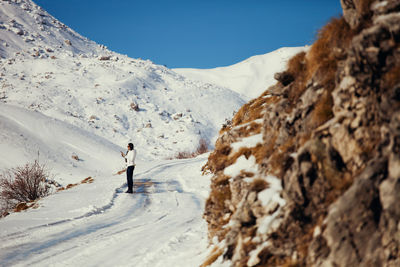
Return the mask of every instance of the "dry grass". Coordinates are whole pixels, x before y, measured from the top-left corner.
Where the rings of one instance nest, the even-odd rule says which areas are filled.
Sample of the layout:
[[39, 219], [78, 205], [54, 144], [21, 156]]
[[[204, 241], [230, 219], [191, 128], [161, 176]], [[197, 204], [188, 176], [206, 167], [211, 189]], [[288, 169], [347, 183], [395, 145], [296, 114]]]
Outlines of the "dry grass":
[[334, 80], [337, 67], [337, 59], [334, 50], [343, 50], [349, 47], [350, 43], [356, 32], [352, 30], [342, 17], [340, 18], [334, 18], [319, 31], [317, 41], [313, 44], [307, 57], [307, 80], [316, 75], [325, 87], [331, 91], [334, 87]]
[[205, 267], [209, 266], [213, 263], [222, 255], [223, 251], [223, 249], [216, 247], [214, 247], [212, 251], [205, 261], [199, 266], [201, 267]]
[[[210, 154], [207, 164], [203, 167], [203, 171], [208, 170], [215, 174], [212, 182], [210, 195], [206, 202], [205, 217], [208, 222], [210, 236], [217, 236], [221, 241], [224, 237], [229, 229], [222, 227], [229, 222], [229, 217], [225, 216], [231, 212], [228, 206], [227, 206], [232, 197], [229, 182], [229, 177], [218, 171], [220, 171], [235, 163], [239, 157], [244, 156], [248, 159], [251, 156], [255, 156], [257, 163], [260, 165], [265, 156], [265, 150], [261, 143], [254, 147], [242, 147], [236, 152], [232, 154], [231, 142], [236, 142], [246, 137], [261, 133], [262, 124], [254, 122], [254, 120], [262, 117], [261, 109], [254, 113], [246, 111], [243, 109], [235, 115], [234, 123], [234, 127], [229, 129], [217, 142], [214, 152]], [[256, 179], [252, 185], [255, 190], [262, 190], [267, 187], [266, 182], [261, 179]], [[251, 172], [242, 171], [237, 178], [253, 177], [255, 174]], [[260, 107], [262, 102], [270, 101], [268, 97], [263, 100], [255, 100], [250, 104]], [[255, 116], [251, 122], [247, 121], [251, 116]], [[246, 119], [239, 119], [238, 116], [246, 116]], [[222, 141], [226, 137], [229, 141]], [[209, 258], [215, 260], [211, 254]], [[250, 109], [252, 105], [245, 107]]]
[[[263, 152], [263, 148], [261, 144], [254, 148], [243, 148], [233, 155], [230, 154], [232, 150], [230, 144], [226, 143], [220, 141], [222, 140], [217, 140], [215, 149], [210, 155], [208, 161], [204, 167], [203, 165], [203, 171], [209, 171], [215, 173], [233, 164], [236, 160], [236, 159], [242, 155], [245, 155], [247, 159], [251, 155], [255, 155], [257, 163], [260, 163], [265, 155], [261, 152]], [[234, 129], [225, 130], [228, 132], [231, 131], [238, 138], [242, 138], [250, 136], [261, 133], [262, 124], [253, 121], [239, 127], [236, 126]]]
[[333, 99], [331, 93], [327, 91], [325, 91], [316, 104], [310, 118], [312, 128], [314, 129], [321, 125], [333, 117], [333, 113], [332, 109], [333, 105]]
[[281, 267], [300, 267], [301, 265], [296, 261], [294, 261], [290, 259], [289, 258], [286, 262], [281, 265]]
[[273, 151], [269, 158], [268, 162], [269, 164], [269, 169], [272, 173], [278, 177], [282, 177], [284, 173], [284, 164], [289, 156], [290, 153], [294, 152], [294, 151], [296, 147], [296, 138], [294, 137], [290, 137], [285, 143], [279, 146], [275, 149]]
[[89, 176], [89, 177], [86, 178], [81, 181], [81, 184], [89, 183], [93, 183], [94, 181], [94, 179], [93, 178]]
[[263, 124], [252, 121], [250, 123], [249, 121], [246, 125], [240, 126], [239, 127], [235, 129], [235, 133], [240, 137], [246, 137], [261, 133], [262, 125]]
[[263, 160], [266, 156], [266, 151], [263, 145], [261, 144], [259, 144], [254, 147], [242, 147], [238, 152], [233, 155], [230, 159], [233, 163], [236, 162], [237, 158], [238, 158], [243, 155], [247, 158], [245, 159], [249, 159], [250, 156], [254, 156], [256, 158], [256, 162], [257, 164], [261, 164]]
[[253, 191], [257, 192], [257, 193], [262, 191], [267, 188], [268, 188], [269, 184], [263, 179], [259, 178], [255, 178], [250, 185], [250, 190]]
[[78, 183], [73, 183], [75, 184], [68, 184], [66, 187], [66, 189], [70, 189], [78, 185]]
[[[276, 96], [271, 96], [268, 90], [259, 97], [250, 101], [250, 102], [241, 107], [239, 111], [235, 114], [231, 122], [223, 127], [220, 131], [220, 135], [231, 131], [236, 138], [241, 138], [250, 136], [261, 133], [262, 123], [256, 123], [255, 120], [263, 118], [265, 107], [270, 104], [276, 103], [280, 98]], [[247, 158], [251, 155], [256, 156], [256, 161], [260, 164], [266, 155], [265, 150], [261, 144], [253, 148], [243, 148], [238, 152], [230, 156], [231, 150], [230, 144], [217, 141], [215, 149], [210, 155], [207, 164], [203, 167], [203, 171], [210, 171], [213, 173], [220, 171], [236, 162], [236, 159], [243, 155]], [[238, 127], [239, 125], [243, 125], [243, 127]]]
[[15, 208], [14, 207], [14, 212], [20, 212], [29, 208], [30, 207], [26, 204], [28, 203], [22, 202], [18, 204], [17, 204]]
[[400, 65], [395, 65], [397, 66], [392, 67], [388, 72], [383, 75], [383, 84], [385, 89], [390, 89], [399, 84], [400, 84]]
[[206, 164], [203, 168], [203, 172], [208, 170], [212, 172], [213, 173], [217, 173], [217, 172], [222, 170], [227, 166], [228, 166], [232, 163], [227, 161], [227, 159], [232, 149], [231, 150], [230, 144], [222, 144], [218, 145], [218, 143], [215, 149], [210, 155]]
[[[229, 212], [228, 206], [232, 196], [229, 185], [229, 178], [221, 174], [223, 169], [233, 164], [243, 154], [247, 159], [254, 154], [258, 164], [265, 164], [268, 172], [282, 178], [286, 167], [294, 162], [289, 155], [297, 150], [313, 137], [314, 130], [332, 118], [333, 99], [331, 94], [336, 85], [338, 62], [346, 58], [346, 51], [351, 44], [351, 39], [358, 33], [349, 27], [343, 18], [334, 18], [320, 30], [316, 41], [307, 54], [303, 52], [296, 55], [288, 63], [286, 72], [293, 77], [293, 81], [283, 88], [283, 98], [287, 97], [288, 101], [278, 96], [266, 98], [267, 92], [243, 106], [232, 119], [232, 124], [220, 131], [229, 137], [234, 135], [234, 138], [220, 138], [224, 142], [217, 143], [215, 151], [210, 155], [207, 167], [216, 174], [213, 179], [210, 196], [206, 204], [206, 212], [205, 216], [209, 224], [209, 232], [211, 236], [217, 236], [221, 240], [226, 233], [224, 215]], [[247, 129], [237, 127], [263, 117], [266, 105], [275, 105], [289, 114], [292, 109], [299, 105], [299, 100], [310, 84], [314, 84], [313, 89], [324, 90], [320, 97], [311, 104], [312, 110], [307, 113], [301, 125], [294, 131], [283, 131], [285, 116], [278, 116], [279, 121], [275, 124], [266, 124], [264, 130], [264, 143], [254, 148], [243, 148], [233, 154], [230, 142], [236, 142], [240, 138], [254, 134], [259, 129], [246, 133]], [[346, 165], [342, 169], [337, 167], [337, 162], [328, 151], [324, 150], [319, 154], [312, 154], [312, 163], [323, 182], [322, 186], [326, 193], [319, 204], [312, 203], [306, 208], [311, 209], [315, 206], [322, 207], [327, 207], [352, 184], [352, 176], [346, 169]], [[291, 228], [299, 231], [296, 240], [291, 240], [301, 260], [307, 255], [308, 247], [313, 236], [315, 226], [320, 225], [324, 216], [323, 211], [316, 211], [309, 220], [297, 228]], [[299, 266], [303, 261], [293, 262], [291, 256], [283, 255], [273, 255], [267, 250], [260, 252], [260, 257], [266, 257], [261, 260], [260, 267], [267, 263], [271, 266]], [[392, 88], [400, 83], [400, 66], [395, 66], [386, 73], [383, 77], [386, 88]], [[258, 177], [250, 185], [250, 191], [260, 192], [268, 187], [268, 183]], [[368, 16], [371, 0], [360, 1], [360, 9]], [[278, 233], [284, 239], [293, 234], [287, 233]], [[243, 177], [251, 174], [241, 173]], [[282, 84], [278, 84], [278, 88], [282, 88]], [[300, 224], [302, 219], [296, 219]], [[373, 147], [377, 146], [372, 141]], [[289, 133], [287, 137], [284, 133]]]
[[238, 158], [244, 155], [248, 159], [252, 154], [256, 159], [256, 163], [261, 164], [267, 154], [265, 148], [262, 144], [259, 144], [255, 147], [243, 147], [239, 149], [239, 151], [231, 155], [231, 149], [230, 145], [224, 145], [215, 150], [210, 155], [207, 164], [203, 167], [203, 171], [209, 170], [213, 173], [216, 173], [235, 163]]
[[317, 39], [307, 54], [303, 52], [296, 55], [288, 61], [287, 72], [293, 76], [294, 80], [288, 87], [288, 92], [289, 108], [285, 112], [290, 112], [299, 102], [300, 97], [302, 96], [311, 80], [323, 85], [325, 91], [314, 105], [313, 109], [305, 120], [301, 131], [297, 133], [295, 138], [290, 138], [280, 145], [275, 144], [279, 129], [268, 129], [271, 133], [269, 134], [270, 140], [266, 145], [266, 155], [268, 158], [269, 168], [275, 175], [282, 176], [284, 169], [284, 165], [288, 158], [288, 154], [294, 151], [309, 139], [313, 130], [333, 117], [332, 106], [333, 108], [333, 100], [331, 93], [335, 86], [335, 80], [337, 68], [338, 56], [336, 51], [343, 51], [350, 46], [352, 38], [356, 33], [348, 25], [343, 18], [334, 18], [319, 31]]
[[307, 76], [306, 52], [300, 52], [290, 59], [287, 66], [287, 72], [294, 77], [294, 82], [290, 85], [290, 89], [289, 93], [288, 98], [291, 103], [295, 104], [306, 89]]
[[13, 211], [16, 212], [20, 212], [24, 210], [26, 210], [30, 208], [38, 208], [38, 204], [34, 202], [27, 203], [23, 202], [22, 202], [18, 204], [17, 204]]
[[364, 18], [364, 19], [368, 19], [371, 15], [371, 8], [370, 10], [371, 4], [376, 0], [363, 0], [359, 1], [358, 11], [361, 13]]
[[308, 254], [308, 250], [311, 240], [313, 240], [314, 231], [317, 226], [321, 226], [323, 222], [324, 217], [325, 216], [321, 215], [316, 219], [315, 219], [314, 223], [305, 225], [303, 226], [303, 230], [304, 234], [298, 238], [297, 239], [296, 241], [297, 245], [297, 250], [299, 253], [300, 258], [306, 258], [307, 254]]
[[220, 241], [222, 240], [228, 230], [222, 227], [230, 220], [225, 218], [225, 214], [230, 213], [230, 211], [226, 204], [231, 198], [231, 192], [230, 188], [229, 183], [226, 179], [222, 179], [221, 178], [219, 182], [215, 182], [215, 176], [211, 185], [211, 191], [209, 197], [206, 202], [205, 211], [204, 216], [208, 223], [209, 235], [218, 237]]
[[265, 91], [261, 96], [257, 98], [252, 100], [241, 107], [232, 120], [232, 126], [236, 126], [242, 124], [254, 121], [254, 120], [259, 119], [263, 117], [263, 113], [265, 109], [266, 105], [277, 102], [279, 98], [276, 96], [267, 97], [269, 93], [269, 91]]
[[291, 83], [288, 94], [288, 98], [292, 107], [297, 104], [300, 97], [305, 92], [307, 83], [312, 79], [316, 80], [326, 88], [330, 92], [335, 88], [335, 78], [337, 67], [337, 53], [334, 51], [342, 51], [349, 46], [355, 33], [348, 25], [343, 18], [334, 18], [319, 31], [317, 40], [312, 46], [308, 53], [302, 52], [296, 55], [289, 60], [287, 68], [287, 72], [291, 74], [294, 78], [294, 82]]
[[57, 189], [57, 192], [67, 190], [75, 187], [81, 184], [89, 184], [94, 182], [94, 178], [93, 178], [90, 176], [84, 179], [79, 183], [68, 184], [66, 187], [61, 187]]

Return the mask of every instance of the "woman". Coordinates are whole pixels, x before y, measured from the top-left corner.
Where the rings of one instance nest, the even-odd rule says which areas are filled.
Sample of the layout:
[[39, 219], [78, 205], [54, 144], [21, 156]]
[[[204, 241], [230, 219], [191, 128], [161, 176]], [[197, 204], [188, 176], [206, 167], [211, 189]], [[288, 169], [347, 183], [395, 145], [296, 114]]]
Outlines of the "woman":
[[126, 173], [127, 175], [127, 179], [128, 191], [127, 189], [126, 193], [133, 193], [133, 173], [135, 166], [136, 150], [134, 150], [134, 145], [131, 143], [129, 143], [127, 147], [128, 149], [127, 153], [125, 155], [121, 150], [121, 156], [125, 158], [125, 161], [127, 165]]

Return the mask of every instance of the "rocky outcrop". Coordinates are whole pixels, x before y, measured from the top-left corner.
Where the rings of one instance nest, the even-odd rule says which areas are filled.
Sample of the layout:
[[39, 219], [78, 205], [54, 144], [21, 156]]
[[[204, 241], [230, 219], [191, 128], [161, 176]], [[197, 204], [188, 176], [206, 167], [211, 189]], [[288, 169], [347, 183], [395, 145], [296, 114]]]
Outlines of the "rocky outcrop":
[[[400, 266], [400, 153], [400, 1], [383, 1], [341, 0], [344, 11], [343, 18], [333, 20], [321, 30], [318, 39], [307, 53], [301, 53], [292, 58], [286, 71], [274, 76], [279, 82], [236, 114], [232, 125], [225, 129], [217, 142], [216, 149], [210, 156], [207, 167], [214, 173], [210, 197], [207, 202], [205, 216], [209, 224], [210, 238], [217, 237], [218, 253], [233, 266]], [[254, 156], [259, 170], [250, 174], [245, 171], [228, 175], [226, 169], [234, 166], [240, 155], [250, 159]], [[248, 148], [237, 149], [232, 154], [232, 149], [244, 133], [246, 137], [262, 133], [262, 144]], [[250, 122], [259, 122], [262, 116], [260, 131], [244, 131]], [[255, 113], [259, 116], [251, 116], [252, 112], [261, 107], [262, 111]]]

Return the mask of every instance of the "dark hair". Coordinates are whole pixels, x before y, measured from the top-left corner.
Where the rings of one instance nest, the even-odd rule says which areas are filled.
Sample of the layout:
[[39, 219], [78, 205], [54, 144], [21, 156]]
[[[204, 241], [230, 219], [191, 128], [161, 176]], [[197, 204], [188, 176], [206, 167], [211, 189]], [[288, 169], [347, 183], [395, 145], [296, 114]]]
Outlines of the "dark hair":
[[129, 143], [128, 145], [131, 150], [135, 149], [134, 148], [134, 147], [133, 143]]

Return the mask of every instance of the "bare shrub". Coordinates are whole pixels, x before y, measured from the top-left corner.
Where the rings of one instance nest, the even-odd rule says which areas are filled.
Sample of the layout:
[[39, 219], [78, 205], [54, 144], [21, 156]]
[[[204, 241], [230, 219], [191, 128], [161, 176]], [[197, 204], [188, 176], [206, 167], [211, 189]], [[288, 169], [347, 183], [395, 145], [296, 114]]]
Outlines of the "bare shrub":
[[3, 174], [0, 174], [0, 186], [1, 190], [0, 197], [9, 203], [29, 202], [48, 195], [50, 192], [51, 187], [49, 181], [49, 172], [44, 165], [40, 165], [36, 159], [35, 162], [31, 164], [27, 164], [22, 167], [13, 168], [13, 169], [5, 171]]
[[196, 156], [194, 152], [179, 152], [176, 154], [176, 158], [179, 159], [183, 159], [192, 158]]
[[199, 144], [197, 148], [196, 152], [198, 155], [203, 154], [207, 152], [208, 152], [208, 146], [206, 140], [202, 139], [200, 139]]
[[209, 151], [208, 148], [207, 141], [204, 139], [200, 139], [199, 144], [195, 152], [186, 152], [188, 151], [182, 152], [178, 152], [175, 157], [177, 159], [182, 159], [193, 158], [197, 156], [205, 153]]

